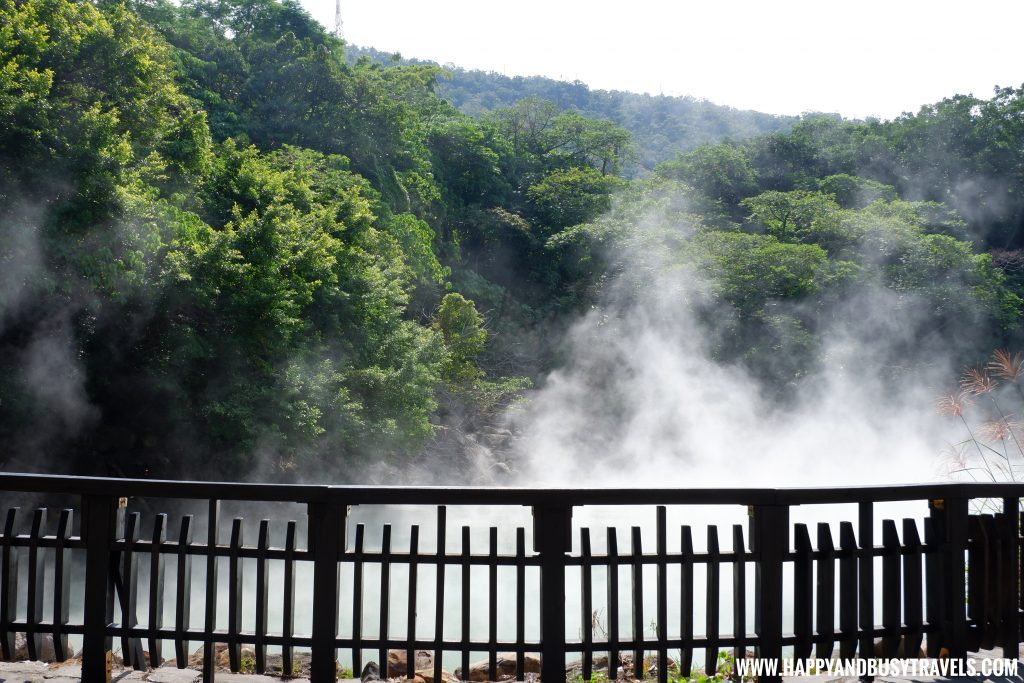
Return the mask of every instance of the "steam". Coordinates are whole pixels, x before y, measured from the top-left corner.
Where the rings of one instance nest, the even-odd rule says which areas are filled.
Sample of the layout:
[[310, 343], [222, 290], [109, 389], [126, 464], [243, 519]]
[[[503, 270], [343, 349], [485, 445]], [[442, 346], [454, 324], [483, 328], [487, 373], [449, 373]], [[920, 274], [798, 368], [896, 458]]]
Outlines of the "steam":
[[[791, 388], [788, 401], [738, 364], [725, 364], [714, 357], [715, 341], [730, 333], [725, 306], [714, 301], [708, 282], [693, 269], [660, 257], [649, 240], [629, 238], [633, 245], [614, 258], [617, 275], [606, 288], [598, 305], [574, 326], [566, 340], [568, 364], [550, 375], [521, 412], [509, 417], [520, 437], [517, 447], [518, 483], [526, 485], [739, 486], [837, 485], [928, 481], [942, 476], [939, 454], [951, 428], [934, 411], [933, 398], [954, 373], [955, 348], [938, 333], [920, 342], [929, 311], [904, 294], [865, 284], [817, 318], [821, 339], [816, 365]], [[693, 230], [679, 224], [663, 225], [664, 218], [650, 217], [635, 229], [687, 240]]]
[[80, 346], [75, 336], [74, 326], [77, 304], [57, 296], [46, 296], [44, 289], [75, 288], [75, 284], [63, 281], [62, 276], [46, 267], [41, 232], [46, 213], [41, 207], [17, 202], [6, 207], [0, 218], [0, 338], [5, 342], [8, 355], [0, 363], [0, 411], [17, 417], [12, 422], [21, 422], [24, 427], [6, 438], [1, 466], [30, 471], [46, 466], [50, 454], [64, 446], [98, 418], [98, 411], [89, 401], [86, 388], [86, 374], [80, 358]]

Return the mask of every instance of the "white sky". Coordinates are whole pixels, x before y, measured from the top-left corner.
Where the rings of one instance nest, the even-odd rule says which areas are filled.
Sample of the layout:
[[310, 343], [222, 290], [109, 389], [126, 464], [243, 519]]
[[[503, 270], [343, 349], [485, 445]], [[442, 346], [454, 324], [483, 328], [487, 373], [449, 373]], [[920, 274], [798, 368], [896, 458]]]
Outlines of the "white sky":
[[[345, 36], [349, 42], [417, 58], [516, 75], [539, 75], [586, 82], [590, 87], [701, 97], [716, 103], [780, 114], [820, 111], [839, 112], [848, 117], [878, 116], [888, 118], [959, 92], [989, 98], [995, 85], [1024, 84], [1024, 2], [983, 0], [842, 0], [699, 0], [656, 1], [570, 0], [433, 0], [342, 0]], [[306, 8], [329, 29], [334, 26], [334, 0], [301, 0]]]

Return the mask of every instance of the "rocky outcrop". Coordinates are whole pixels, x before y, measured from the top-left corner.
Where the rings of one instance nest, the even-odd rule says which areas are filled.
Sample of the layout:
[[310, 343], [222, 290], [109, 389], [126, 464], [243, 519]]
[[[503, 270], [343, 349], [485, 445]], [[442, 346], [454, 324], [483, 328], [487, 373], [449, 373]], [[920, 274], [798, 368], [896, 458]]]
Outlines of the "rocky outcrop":
[[[311, 660], [310, 652], [294, 653], [292, 660], [292, 672], [294, 676], [304, 677], [309, 675]], [[240, 672], [245, 673], [255, 673], [255, 652], [250, 646], [242, 646], [240, 650]], [[226, 644], [216, 643], [214, 648], [216, 670], [221, 671], [230, 671], [230, 658]], [[281, 654], [266, 654], [266, 673], [280, 675], [283, 671], [283, 662]], [[202, 645], [187, 659], [187, 666], [192, 669], [202, 669], [204, 660], [204, 649]]]
[[[480, 682], [486, 682], [491, 680], [489, 673], [489, 660], [485, 659], [470, 664], [468, 674], [464, 675], [461, 667], [456, 669], [455, 676], [459, 679]], [[498, 653], [496, 664], [496, 678], [500, 679], [516, 676], [516, 653]], [[540, 673], [540, 658], [528, 653], [524, 658], [524, 665], [525, 673]]]
[[[418, 679], [422, 679], [423, 683], [435, 683], [433, 666], [429, 668], [416, 670], [416, 676]], [[442, 670], [439, 683], [456, 683], [459, 679], [453, 674], [447, 671]]]
[[[407, 673], [407, 651], [400, 649], [393, 649], [388, 652], [387, 657], [387, 678], [405, 678]], [[415, 655], [414, 670], [429, 669], [433, 668], [433, 655], [431, 651], [425, 650], [416, 650]]]
[[364, 666], [360, 675], [360, 680], [364, 683], [369, 683], [373, 681], [380, 681], [381, 679], [379, 666], [376, 662], [370, 661]]

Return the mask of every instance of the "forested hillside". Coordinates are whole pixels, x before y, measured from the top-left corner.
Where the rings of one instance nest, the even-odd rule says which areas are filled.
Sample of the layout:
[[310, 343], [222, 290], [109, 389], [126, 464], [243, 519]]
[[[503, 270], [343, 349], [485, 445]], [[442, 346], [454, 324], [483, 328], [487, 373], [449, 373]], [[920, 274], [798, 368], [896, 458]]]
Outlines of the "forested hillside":
[[[890, 122], [857, 123], [809, 116], [786, 131], [699, 147], [714, 128], [665, 127], [647, 105], [613, 117], [631, 99], [568, 86], [586, 96], [582, 106], [554, 92], [510, 102], [522, 83], [478, 107], [447, 90], [471, 115], [439, 96], [439, 68], [346, 59], [345, 47], [292, 2], [269, 0], [104, 1], [0, 0], [0, 465], [6, 469], [241, 478], [358, 480], [366, 463], [428, 461], [428, 468], [459, 470], [459, 435], [497, 423], [503, 410], [562, 363], [560, 333], [581, 313], [597, 305], [608, 282], [685, 264], [709, 283], [703, 310], [716, 359], [750, 369], [781, 400], [818, 362], [819, 327], [851, 291], [892, 292], [895, 317], [913, 309], [916, 337], [925, 345], [941, 334], [966, 355], [1019, 339], [1024, 235], [1024, 90], [1002, 88], [990, 101], [957, 96]], [[685, 150], [639, 181], [622, 177], [638, 149], [655, 146]], [[786, 122], [753, 117], [747, 129], [736, 111], [727, 133]]]
[[[754, 111], [740, 110], [691, 97], [678, 97], [592, 89], [582, 82], [567, 82], [539, 76], [505, 76], [497, 73], [446, 66], [437, 84], [437, 94], [455, 105], [461, 112], [476, 116], [511, 106], [525, 98], [536, 97], [553, 103], [561, 109], [573, 109], [589, 117], [611, 120], [631, 133], [635, 143], [635, 152], [627, 169], [631, 175], [644, 174], [678, 153], [688, 152], [703, 144], [717, 142], [724, 138], [739, 140], [763, 134], [788, 130], [799, 118], [794, 116], [776, 116]], [[348, 50], [349, 60], [365, 57], [385, 65], [403, 64], [438, 65], [420, 60], [406, 59], [369, 48], [355, 47]]]

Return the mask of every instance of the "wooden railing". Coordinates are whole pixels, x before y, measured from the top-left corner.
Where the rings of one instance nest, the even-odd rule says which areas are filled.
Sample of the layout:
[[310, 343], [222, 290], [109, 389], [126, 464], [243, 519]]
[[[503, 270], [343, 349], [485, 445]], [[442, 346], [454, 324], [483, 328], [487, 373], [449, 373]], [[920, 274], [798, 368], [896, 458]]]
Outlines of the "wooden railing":
[[[290, 676], [295, 648], [309, 648], [313, 683], [336, 680], [339, 649], [347, 653], [357, 675], [368, 650], [384, 665], [389, 649], [406, 650], [408, 677], [414, 674], [417, 649], [433, 650], [434, 681], [441, 681], [442, 653], [457, 653], [466, 677], [472, 653], [486, 653], [488, 679], [497, 681], [499, 652], [514, 652], [516, 680], [525, 679], [528, 655], [539, 655], [543, 681], [565, 681], [567, 654], [579, 659], [584, 681], [595, 673], [594, 655], [607, 653], [610, 676], [631, 656], [633, 675], [641, 678], [646, 661], [661, 683], [675, 670], [689, 673], [695, 650], [704, 650], [704, 669], [714, 671], [721, 651], [743, 659], [751, 649], [762, 658], [915, 656], [926, 637], [928, 656], [962, 657], [979, 648], [1002, 647], [1006, 657], [1016, 658], [1021, 635], [1020, 501], [1024, 485], [959, 483], [855, 488], [636, 490], [309, 486], [164, 481], [0, 474], [0, 491], [13, 498], [32, 496], [46, 505], [26, 514], [9, 508], [0, 539], [0, 651], [7, 660], [15, 655], [15, 634], [26, 633], [28, 658], [39, 658], [45, 634], [52, 634], [55, 659], [70, 658], [69, 636], [81, 636], [83, 680], [105, 681], [109, 655], [117, 639], [125, 664], [139, 669], [162, 662], [165, 652], [180, 668], [188, 665], [188, 642], [202, 642], [204, 682], [215, 680], [217, 643], [227, 644], [229, 669], [240, 670], [242, 645], [253, 647], [256, 672], [266, 670], [268, 648], [281, 648], [283, 673]], [[434, 508], [435, 548], [420, 550], [418, 524], [412, 525], [406, 549], [392, 548], [390, 523], [383, 526], [379, 551], [366, 549], [364, 524], [348, 529], [351, 505], [416, 505]], [[499, 554], [498, 527], [490, 527], [487, 548], [471, 549], [469, 526], [462, 526], [458, 553], [449, 551], [447, 506], [530, 507], [533, 529], [514, 528], [515, 553]], [[604, 554], [593, 552], [591, 528], [579, 528], [574, 550], [573, 510], [582, 506], [649, 506], [654, 513], [654, 548], [643, 548], [641, 527], [632, 527], [626, 553], [614, 527], [599, 530], [606, 540]], [[304, 504], [308, 529], [303, 540], [296, 520], [262, 519], [255, 543], [244, 543], [242, 518], [233, 519], [228, 538], [220, 538], [221, 502]], [[709, 524], [705, 548], [695, 552], [690, 525], [668, 528], [668, 508], [680, 506], [747, 507], [750, 523], [723, 530]], [[856, 520], [841, 521], [837, 543], [826, 521], [813, 528], [789, 520], [794, 505], [856, 504]], [[921, 535], [916, 519], [882, 520], [880, 544], [874, 536], [876, 503], [928, 501]], [[397, 601], [407, 610], [405, 635], [395, 638], [388, 619], [393, 601], [391, 567], [405, 565], [409, 579]], [[460, 638], [445, 639], [446, 571], [459, 573]], [[178, 500], [202, 501], [207, 516], [198, 530], [194, 516], [185, 514], [172, 529], [167, 515], [151, 512]], [[203, 626], [197, 628], [190, 609], [194, 561], [205, 563]], [[515, 591], [515, 614], [499, 617], [514, 624], [514, 639], [499, 639], [498, 591]], [[580, 638], [566, 638], [567, 590], [580, 591]], [[606, 583], [606, 628], [594, 628], [594, 572]], [[487, 567], [487, 603], [471, 599], [470, 567]], [[310, 633], [295, 632], [297, 591], [313, 605]], [[417, 631], [417, 608], [432, 603], [436, 619], [429, 638]], [[418, 594], [417, 570], [421, 566], [436, 566], [433, 595]], [[218, 621], [218, 575], [227, 571], [227, 615]], [[487, 615], [487, 639], [470, 639], [473, 613]], [[280, 591], [268, 592], [270, 562], [284, 567]], [[297, 585], [296, 563], [312, 563], [312, 584]], [[254, 628], [243, 628], [242, 605], [255, 602]], [[339, 567], [351, 565], [351, 591], [342, 595]], [[527, 615], [539, 615], [539, 638], [527, 639]], [[70, 619], [73, 591], [83, 597], [81, 620]], [[380, 585], [363, 580], [366, 565], [379, 566]], [[498, 585], [498, 567], [511, 567], [516, 581]], [[371, 610], [378, 619], [377, 633], [366, 634], [364, 616]], [[351, 633], [339, 634], [340, 610], [349, 610]], [[970, 514], [972, 500], [1005, 512]], [[255, 565], [254, 585], [243, 585], [245, 561]], [[84, 574], [72, 578], [75, 553], [84, 556]], [[139, 597], [139, 573], [148, 574], [148, 595]], [[166, 590], [174, 591], [173, 615], [164, 610]], [[644, 567], [654, 565], [654, 586], [644, 582]], [[283, 545], [271, 547], [271, 532], [282, 529]], [[281, 608], [281, 618], [270, 623], [271, 599]], [[654, 592], [654, 614], [644, 613], [645, 598]], [[136, 618], [140, 599], [147, 604], [145, 624]], [[621, 574], [631, 578], [631, 589], [620, 595]], [[620, 635], [620, 623], [628, 612], [632, 628]], [[719, 549], [722, 534], [731, 537], [730, 550]], [[722, 568], [728, 568], [732, 586], [722, 584]], [[678, 551], [669, 550], [670, 533], [679, 541]], [[539, 574], [539, 582], [526, 580], [529, 568]], [[25, 613], [18, 614], [19, 595], [25, 596]], [[723, 596], [733, 609], [722, 618]], [[145, 501], [148, 513], [131, 512]], [[54, 524], [46, 512], [59, 508]]]

